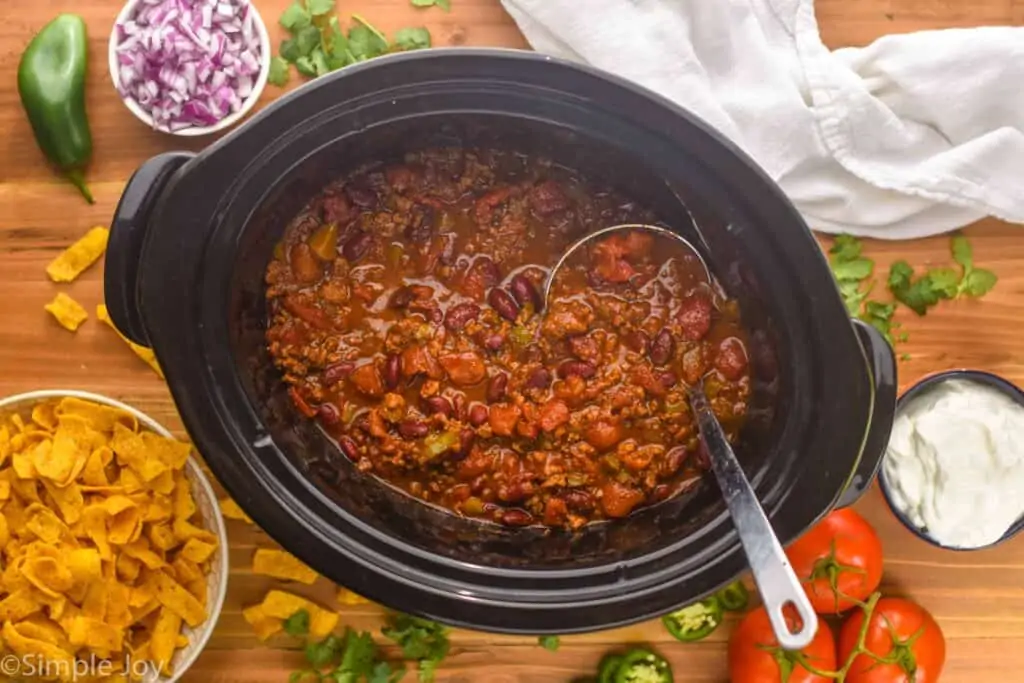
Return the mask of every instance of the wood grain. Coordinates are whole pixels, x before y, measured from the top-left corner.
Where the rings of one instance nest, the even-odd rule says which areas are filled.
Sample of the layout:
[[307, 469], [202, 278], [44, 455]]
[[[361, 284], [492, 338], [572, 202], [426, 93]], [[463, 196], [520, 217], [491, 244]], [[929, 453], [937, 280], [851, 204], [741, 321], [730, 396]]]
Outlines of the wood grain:
[[[130, 402], [181, 434], [181, 425], [164, 384], [105, 327], [92, 318], [74, 336], [58, 327], [41, 308], [61, 288], [92, 310], [102, 299], [102, 267], [94, 267], [73, 284], [59, 288], [46, 279], [43, 267], [63, 248], [92, 225], [107, 223], [129, 174], [144, 160], [155, 153], [187, 145], [149, 130], [134, 119], [113, 94], [105, 60], [107, 35], [120, 4], [115, 0], [73, 3], [45, 0], [22, 3], [6, 0], [0, 39], [0, 173], [0, 396], [41, 388], [75, 388], [100, 392]], [[887, 555], [885, 590], [916, 598], [934, 612], [949, 639], [945, 682], [1020, 681], [1024, 660], [1024, 537], [993, 550], [971, 553], [947, 553], [923, 544], [900, 526], [875, 490], [857, 506], [881, 532]], [[1018, 228], [988, 220], [968, 229], [979, 262], [999, 274], [999, 285], [982, 301], [945, 303], [923, 318], [903, 316], [909, 342], [900, 348], [911, 357], [899, 365], [902, 388], [929, 372], [954, 367], [985, 368], [1024, 385], [1024, 337], [1017, 326], [1024, 317], [1024, 241]], [[91, 33], [89, 108], [95, 140], [95, 160], [87, 175], [98, 202], [90, 208], [44, 165], [19, 106], [13, 74], [27, 39], [56, 13], [71, 9], [85, 16]], [[677, 681], [725, 682], [725, 628], [700, 645], [676, 645], [656, 621], [620, 630], [567, 637], [557, 654], [544, 651], [530, 638], [459, 631], [439, 680], [455, 683], [560, 683], [592, 671], [604, 651], [623, 642], [649, 641], [659, 645], [674, 663]], [[249, 572], [252, 549], [273, 544], [261, 531], [230, 521], [232, 575], [226, 606], [211, 645], [184, 679], [189, 683], [283, 683], [302, 658], [285, 639], [261, 647], [240, 615], [242, 607], [258, 600], [273, 581]], [[818, 0], [818, 13], [824, 39], [831, 46], [863, 44], [883, 34], [945, 27], [1024, 22], [1024, 0]], [[496, 0], [454, 0], [452, 13], [413, 10], [406, 0], [353, 0], [341, 3], [345, 12], [358, 12], [388, 31], [410, 24], [426, 24], [439, 44], [525, 46], [523, 39]], [[937, 238], [906, 243], [869, 243], [868, 250], [881, 269], [901, 257], [918, 266], [949, 261], [947, 238]], [[344, 622], [360, 628], [377, 628], [382, 612], [375, 606], [344, 608]], [[257, 0], [257, 6], [271, 25], [290, 0]], [[305, 592], [330, 604], [334, 590], [325, 581]], [[281, 92], [268, 87], [263, 103]]]

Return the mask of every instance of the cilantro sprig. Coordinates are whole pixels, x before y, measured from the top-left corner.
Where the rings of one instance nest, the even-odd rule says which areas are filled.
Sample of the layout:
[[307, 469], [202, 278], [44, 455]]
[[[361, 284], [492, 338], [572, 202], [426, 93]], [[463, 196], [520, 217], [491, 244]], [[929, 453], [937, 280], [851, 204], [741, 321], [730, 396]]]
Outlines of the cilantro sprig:
[[560, 646], [560, 638], [555, 635], [550, 635], [546, 636], [538, 636], [538, 644], [545, 649], [549, 651], [554, 652], [558, 650]]
[[942, 300], [950, 300], [966, 296], [976, 298], [988, 293], [997, 282], [997, 277], [992, 271], [973, 267], [973, 248], [965, 236], [958, 234], [952, 238], [950, 246], [953, 259], [960, 267], [960, 271], [951, 267], [932, 268], [916, 278], [914, 270], [905, 260], [896, 261], [891, 267], [888, 278], [888, 287], [896, 299], [920, 316], [926, 315], [927, 310]]
[[423, 8], [433, 7], [435, 6], [440, 8], [447, 12], [451, 9], [450, 4], [450, 0], [409, 0], [414, 7]]
[[406, 614], [391, 614], [386, 625], [381, 632], [399, 646], [405, 659], [418, 661], [420, 683], [432, 683], [435, 678], [435, 672], [438, 665], [447, 655], [450, 647], [447, 628], [435, 622]]
[[[393, 43], [378, 29], [363, 17], [353, 13], [348, 31], [342, 30], [338, 17], [334, 15], [336, 0], [293, 0], [292, 4], [280, 15], [279, 23], [290, 35], [280, 43], [278, 55], [271, 59], [268, 82], [280, 86], [286, 85], [290, 77], [290, 64], [302, 75], [313, 78], [358, 62], [364, 61], [392, 52], [427, 48], [431, 46], [430, 32], [424, 27], [403, 28], [397, 32]], [[447, 0], [436, 0], [430, 3], [448, 9]]]
[[953, 260], [961, 267], [934, 267], [917, 276], [913, 267], [906, 260], [898, 260], [891, 265], [885, 285], [896, 301], [877, 301], [869, 298], [874, 286], [874, 261], [862, 255], [862, 243], [851, 235], [838, 235], [829, 251], [829, 263], [847, 311], [878, 329], [890, 343], [906, 341], [906, 334], [894, 334], [900, 325], [893, 320], [898, 302], [922, 316], [940, 301], [965, 297], [979, 297], [989, 292], [997, 282], [997, 277], [992, 271], [974, 267], [973, 250], [967, 238], [959, 234], [952, 238], [950, 245]]

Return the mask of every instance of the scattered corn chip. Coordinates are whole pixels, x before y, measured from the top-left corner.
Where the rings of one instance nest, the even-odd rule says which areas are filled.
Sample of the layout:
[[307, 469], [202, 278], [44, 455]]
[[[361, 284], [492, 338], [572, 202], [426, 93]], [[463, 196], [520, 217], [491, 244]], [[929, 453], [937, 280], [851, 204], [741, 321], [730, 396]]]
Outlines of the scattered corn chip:
[[74, 280], [103, 254], [106, 248], [109, 235], [109, 229], [105, 227], [98, 226], [91, 229], [77, 241], [60, 254], [47, 266], [46, 271], [49, 277], [55, 282], [70, 282]]
[[59, 292], [52, 301], [44, 306], [44, 310], [50, 313], [62, 327], [72, 332], [76, 332], [78, 328], [88, 317], [87, 312], [79, 303], [63, 292]]
[[219, 504], [222, 514], [229, 519], [243, 521], [252, 524], [253, 521], [232, 498], [223, 498], [219, 500]]
[[253, 559], [253, 573], [260, 574], [286, 580], [292, 580], [309, 585], [313, 584], [318, 579], [318, 574], [299, 560], [285, 551], [261, 548], [256, 550]]
[[157, 374], [161, 379], [165, 379], [163, 373], [156, 359], [153, 351], [149, 348], [135, 343], [125, 337], [121, 333], [113, 323], [105, 305], [99, 304], [97, 307], [97, 317], [115, 331], [118, 335], [133, 351], [138, 356], [148, 364]]

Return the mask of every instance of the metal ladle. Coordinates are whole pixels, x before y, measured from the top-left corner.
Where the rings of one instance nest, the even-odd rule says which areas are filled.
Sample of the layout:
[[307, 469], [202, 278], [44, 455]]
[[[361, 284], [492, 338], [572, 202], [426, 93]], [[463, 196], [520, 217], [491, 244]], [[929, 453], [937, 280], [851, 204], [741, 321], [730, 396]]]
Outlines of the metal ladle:
[[[716, 478], [751, 568], [754, 579], [770, 619], [776, 639], [781, 647], [788, 650], [799, 650], [809, 645], [817, 631], [818, 620], [807, 596], [792, 568], [771, 525], [710, 406], [701, 381], [688, 388], [688, 398], [699, 427], [700, 437], [707, 451]], [[663, 227], [641, 224], [624, 224], [601, 229], [578, 240], [569, 247], [548, 274], [544, 284], [544, 313], [548, 310], [547, 302], [555, 275], [571, 255], [586, 243], [614, 232], [638, 230], [650, 231], [674, 240], [688, 248], [700, 262], [710, 284], [712, 276], [703, 258], [690, 242], [676, 232]], [[800, 618], [797, 631], [790, 631], [782, 609], [790, 604]]]

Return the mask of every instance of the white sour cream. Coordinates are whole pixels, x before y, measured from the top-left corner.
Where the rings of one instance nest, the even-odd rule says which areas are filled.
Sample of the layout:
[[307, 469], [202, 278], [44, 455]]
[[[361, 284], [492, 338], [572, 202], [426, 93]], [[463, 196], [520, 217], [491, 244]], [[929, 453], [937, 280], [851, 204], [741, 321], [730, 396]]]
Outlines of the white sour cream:
[[892, 503], [929, 536], [946, 547], [975, 548], [995, 542], [1024, 514], [1024, 407], [997, 389], [970, 380], [949, 380], [940, 383], [902, 407], [895, 421], [883, 465]]

